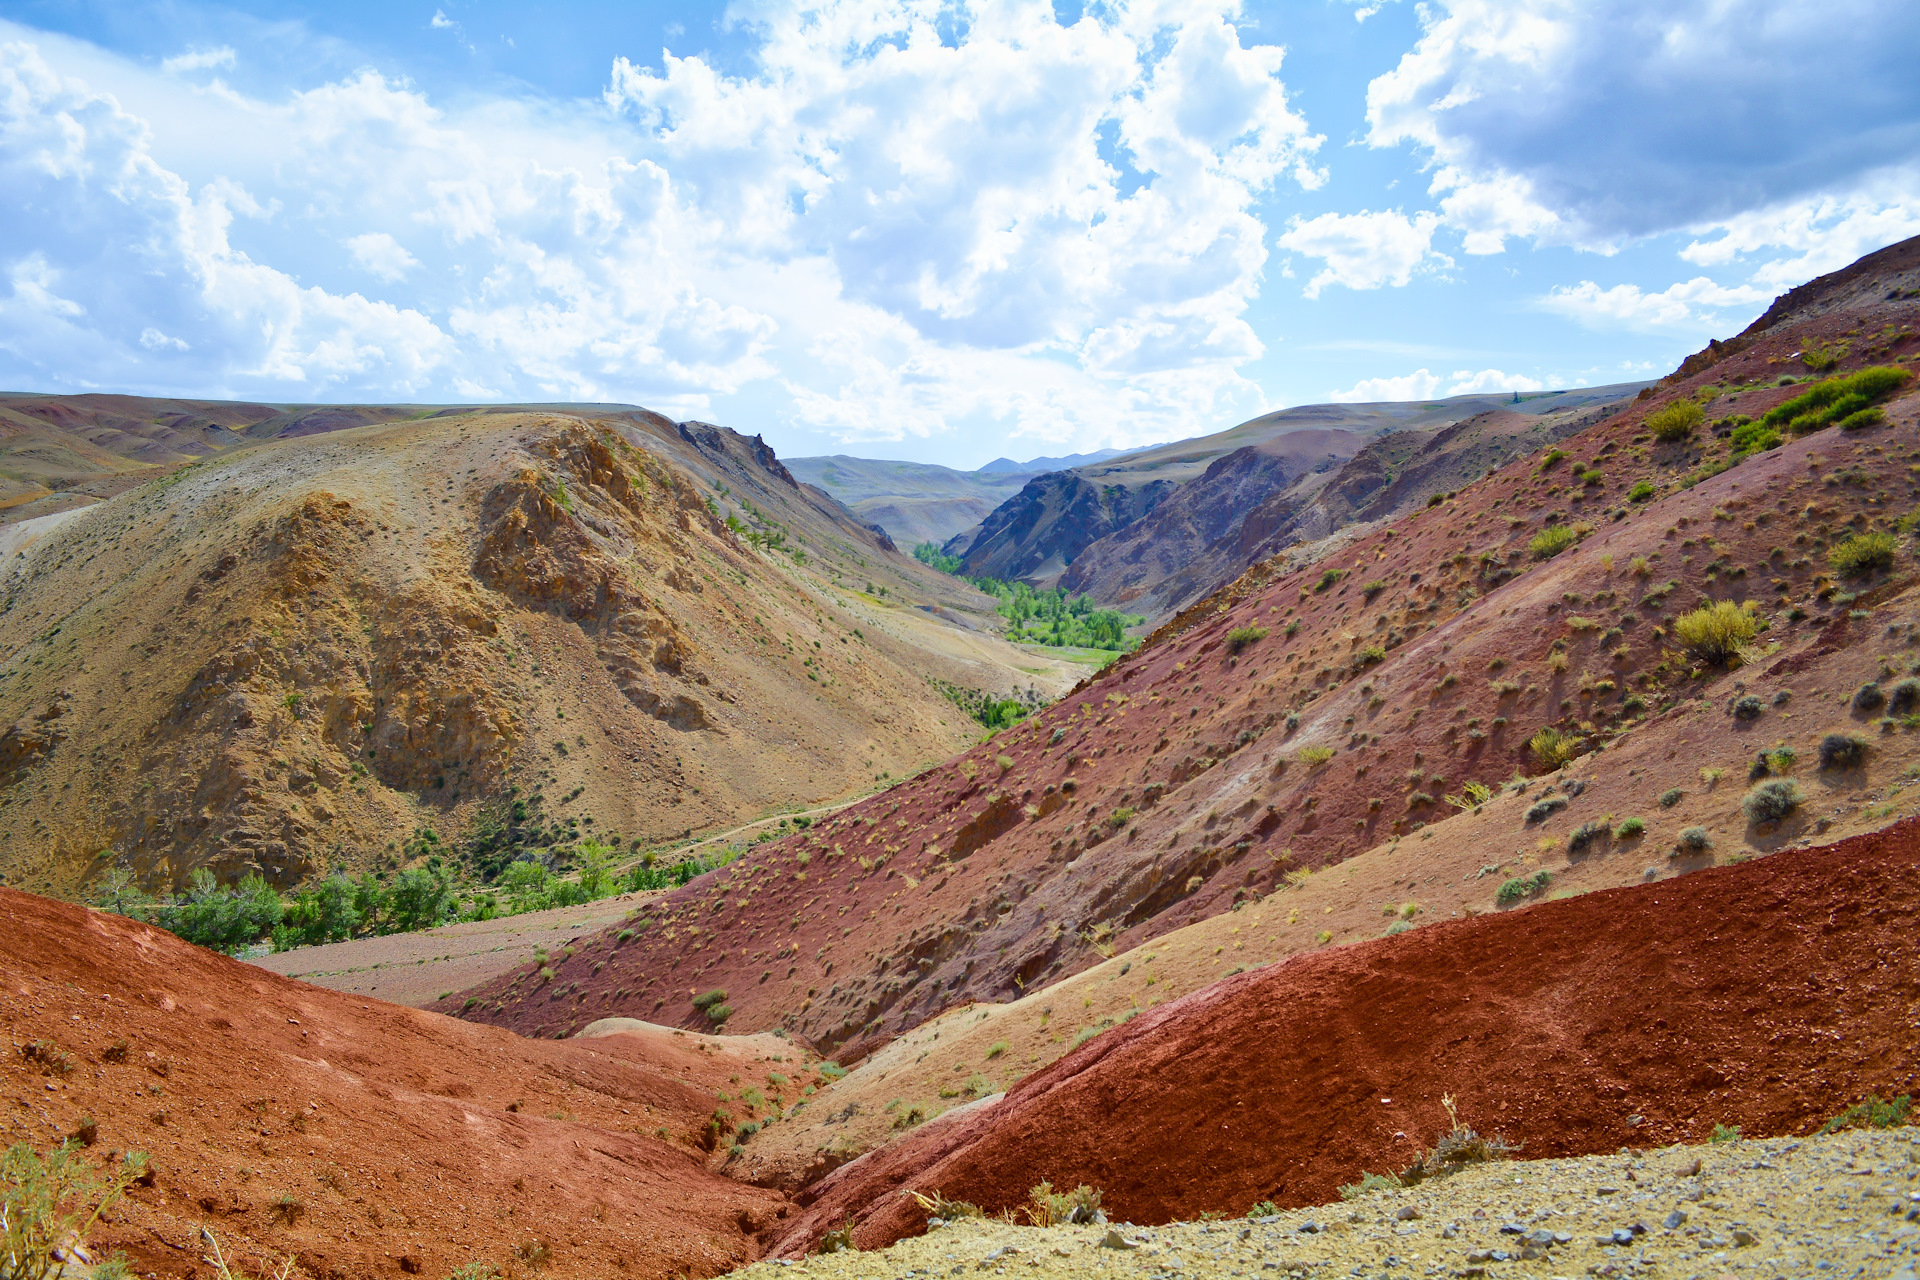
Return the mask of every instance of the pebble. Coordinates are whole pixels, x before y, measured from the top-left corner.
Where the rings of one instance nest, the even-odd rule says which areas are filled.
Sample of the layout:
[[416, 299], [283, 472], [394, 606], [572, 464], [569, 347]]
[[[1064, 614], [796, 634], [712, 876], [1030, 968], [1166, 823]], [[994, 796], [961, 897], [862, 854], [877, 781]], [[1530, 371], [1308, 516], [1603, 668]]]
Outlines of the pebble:
[[[811, 1280], [894, 1280], [962, 1271], [1039, 1278], [1242, 1280], [1255, 1276], [1421, 1280], [1428, 1276], [1584, 1280], [1715, 1280], [1730, 1275], [1775, 1280], [1828, 1274], [1920, 1279], [1920, 1127], [1495, 1165], [1354, 1201], [1249, 1220], [1045, 1228], [968, 1218], [878, 1252], [841, 1252], [795, 1262]], [[737, 1273], [751, 1280], [762, 1262]]]

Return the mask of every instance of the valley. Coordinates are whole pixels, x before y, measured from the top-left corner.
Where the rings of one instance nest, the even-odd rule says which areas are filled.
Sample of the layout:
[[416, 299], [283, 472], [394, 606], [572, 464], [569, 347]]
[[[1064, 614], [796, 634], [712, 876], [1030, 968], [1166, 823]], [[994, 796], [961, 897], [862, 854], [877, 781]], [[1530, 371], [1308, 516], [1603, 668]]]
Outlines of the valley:
[[[490, 1277], [811, 1273], [1312, 1274], [1402, 1265], [1436, 1275], [1907, 1274], [1920, 1258], [1913, 1134], [1920, 886], [1920, 238], [1797, 288], [1657, 381], [1528, 395], [1306, 407], [1130, 454], [961, 471], [841, 457], [782, 462], [758, 436], [623, 405], [308, 407], [93, 396], [5, 398], [0, 584], [0, 1009], [7, 1140], [111, 1170], [131, 1150], [150, 1159], [83, 1245], [155, 1278], [214, 1275], [210, 1240], [247, 1275]], [[267, 905], [224, 955], [157, 927], [185, 902]], [[1040, 644], [1048, 608], [1127, 619], [1105, 651]], [[342, 904], [431, 883], [444, 895], [387, 936]], [[321, 946], [285, 925], [326, 889], [341, 914]], [[1004, 602], [1060, 592], [1016, 634]]]

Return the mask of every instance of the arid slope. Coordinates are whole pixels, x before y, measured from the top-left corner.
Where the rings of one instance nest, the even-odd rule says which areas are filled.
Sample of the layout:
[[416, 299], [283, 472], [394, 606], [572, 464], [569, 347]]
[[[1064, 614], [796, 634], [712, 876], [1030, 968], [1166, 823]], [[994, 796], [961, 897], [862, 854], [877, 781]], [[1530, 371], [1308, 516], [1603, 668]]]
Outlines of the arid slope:
[[857, 1244], [870, 1249], [922, 1230], [927, 1215], [902, 1189], [935, 1190], [992, 1214], [1023, 1203], [1035, 1182], [1102, 1187], [1109, 1214], [1151, 1224], [1270, 1201], [1282, 1207], [1324, 1203], [1363, 1170], [1396, 1172], [1414, 1162], [1428, 1136], [1447, 1130], [1446, 1094], [1483, 1129], [1500, 1129], [1535, 1159], [1704, 1140], [1721, 1123], [1758, 1135], [1805, 1133], [1872, 1091], [1887, 1097], [1913, 1089], [1912, 1023], [1920, 1013], [1920, 945], [1906, 921], [1920, 905], [1920, 824], [1911, 821], [1834, 847], [1795, 851], [1653, 887], [1606, 891], [1502, 916], [1452, 922], [1235, 976], [1103, 1034], [993, 1103], [840, 1170], [808, 1191], [809, 1207], [777, 1247], [792, 1254], [851, 1219]]
[[[1816, 433], [1712, 475], [1731, 445], [1712, 428], [1663, 444], [1644, 429], [1646, 415], [1681, 397], [1704, 402], [1708, 417], [1760, 412], [1794, 393], [1774, 384], [1809, 344], [1848, 343], [1841, 369], [1905, 359], [1920, 348], [1920, 305], [1902, 299], [1780, 324], [1562, 443], [1564, 455], [1535, 452], [1395, 523], [1258, 566], [1221, 594], [1180, 614], [1143, 648], [1029, 723], [662, 900], [615, 974], [561, 973], [562, 1002], [520, 973], [474, 990], [472, 1016], [551, 1035], [618, 1012], [704, 1026], [691, 995], [724, 988], [736, 1028], [784, 1027], [851, 1062], [950, 1007], [1037, 990], [1152, 938], [1271, 893], [1288, 878], [1419, 832], [1456, 810], [1464, 783], [1542, 772], [1526, 743], [1547, 726], [1571, 738], [1576, 760], [1564, 777], [1608, 795], [1615, 819], [1639, 813], [1671, 839], [1657, 799], [1709, 762], [1733, 772], [1712, 801], [1715, 829], [1758, 852], [1806, 838], [1814, 817], [1804, 808], [1782, 827], [1749, 827], [1726, 816], [1759, 733], [1792, 744], [1808, 777], [1819, 734], [1865, 727], [1847, 705], [1851, 682], [1914, 662], [1910, 602], [1889, 605], [1914, 584], [1912, 536], [1899, 535], [1893, 569], [1838, 583], [1826, 550], [1856, 530], [1891, 527], [1920, 497], [1920, 396], [1909, 386], [1880, 427]], [[1671, 620], [1700, 601], [1751, 599], [1769, 624], [1764, 692], [1790, 698], [1736, 728], [1725, 701], [1752, 673], [1718, 674], [1678, 651]], [[1912, 741], [1899, 726], [1870, 746], [1867, 771], [1839, 791], [1882, 785]], [[1507, 840], [1567, 848], [1573, 822], [1602, 820], [1570, 807], [1541, 826], [1516, 821]], [[1576, 545], [1543, 559], [1528, 546], [1549, 525], [1572, 528]]]
[[[794, 483], [760, 443], [714, 428], [531, 412], [475, 414], [359, 428], [238, 448], [65, 518], [6, 566], [0, 620], [0, 838], [8, 882], [70, 894], [114, 863], [165, 889], [203, 865], [227, 880], [256, 869], [284, 887], [330, 866], [394, 865], [415, 831], [455, 836], [514, 787], [548, 833], [647, 843], [861, 790], [966, 745], [976, 728], [926, 677], [978, 688], [1060, 684], [1046, 664], [978, 632], [933, 622], [914, 601], [964, 621], [970, 589], [925, 569]], [[730, 512], [779, 543], [757, 548], [720, 519]], [[710, 478], [700, 482], [669, 459], [695, 457]]]
[[523, 1276], [538, 1268], [562, 1278], [616, 1274], [714, 1276], [755, 1257], [788, 1210], [782, 1197], [707, 1172], [701, 1138], [714, 1095], [737, 1077], [773, 1089], [769, 1074], [798, 1071], [790, 1047], [774, 1037], [720, 1040], [669, 1031], [546, 1044], [292, 981], [190, 946], [156, 928], [5, 889], [0, 893], [0, 1017], [12, 1046], [0, 1064], [4, 1141], [46, 1150], [79, 1133], [97, 1162], [131, 1149], [150, 1153], [153, 1174], [91, 1237], [96, 1248], [125, 1250], [138, 1276], [206, 1277], [204, 1227], [247, 1275], [276, 1274], [289, 1255], [299, 1275], [322, 1278], [445, 1274], [471, 1261]]

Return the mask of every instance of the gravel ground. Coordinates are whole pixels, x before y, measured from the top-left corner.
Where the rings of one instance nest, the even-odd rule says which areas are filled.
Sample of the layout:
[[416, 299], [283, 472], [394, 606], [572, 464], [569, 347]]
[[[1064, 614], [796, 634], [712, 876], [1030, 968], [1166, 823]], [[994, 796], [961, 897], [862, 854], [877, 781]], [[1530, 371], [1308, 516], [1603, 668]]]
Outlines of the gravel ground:
[[792, 1262], [767, 1261], [733, 1274], [760, 1280], [799, 1273], [830, 1278], [1072, 1275], [1167, 1277], [1355, 1276], [1406, 1279], [1431, 1276], [1654, 1277], [1862, 1277], [1913, 1280], [1920, 1265], [1920, 1128], [1665, 1148], [1650, 1152], [1487, 1165], [1441, 1182], [1258, 1219], [1179, 1223], [1153, 1228], [1101, 1225], [1044, 1229], [968, 1219], [872, 1253], [844, 1252]]

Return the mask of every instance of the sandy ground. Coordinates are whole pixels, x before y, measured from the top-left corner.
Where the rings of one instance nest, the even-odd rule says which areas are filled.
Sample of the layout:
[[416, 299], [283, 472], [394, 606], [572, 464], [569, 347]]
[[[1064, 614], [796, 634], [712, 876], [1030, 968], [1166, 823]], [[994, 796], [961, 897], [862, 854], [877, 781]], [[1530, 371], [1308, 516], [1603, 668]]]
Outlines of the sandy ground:
[[532, 959], [536, 947], [558, 948], [582, 933], [617, 922], [654, 894], [626, 894], [579, 906], [447, 926], [439, 929], [315, 946], [250, 958], [259, 967], [336, 991], [375, 996], [392, 1003], [423, 1007], [445, 992], [474, 984]]
[[1707, 1280], [1741, 1277], [1866, 1276], [1913, 1280], [1920, 1243], [1920, 1130], [1906, 1128], [1486, 1165], [1411, 1189], [1374, 1192], [1360, 1199], [1248, 1219], [1179, 1223], [1147, 1229], [1101, 1225], [1043, 1228], [967, 1218], [876, 1252], [844, 1251], [791, 1263], [763, 1262], [734, 1273], [755, 1280], [798, 1274], [835, 1280], [940, 1275], [1165, 1277], [1326, 1276], [1654, 1276]]

